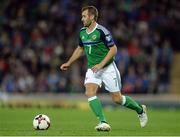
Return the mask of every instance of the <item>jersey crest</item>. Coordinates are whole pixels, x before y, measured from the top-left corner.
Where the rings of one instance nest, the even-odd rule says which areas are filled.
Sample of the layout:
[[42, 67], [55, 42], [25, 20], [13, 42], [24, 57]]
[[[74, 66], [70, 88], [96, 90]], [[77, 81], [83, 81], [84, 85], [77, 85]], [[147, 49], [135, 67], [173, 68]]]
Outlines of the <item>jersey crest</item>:
[[92, 38], [93, 41], [96, 40], [97, 36], [95, 35], [93, 35]]

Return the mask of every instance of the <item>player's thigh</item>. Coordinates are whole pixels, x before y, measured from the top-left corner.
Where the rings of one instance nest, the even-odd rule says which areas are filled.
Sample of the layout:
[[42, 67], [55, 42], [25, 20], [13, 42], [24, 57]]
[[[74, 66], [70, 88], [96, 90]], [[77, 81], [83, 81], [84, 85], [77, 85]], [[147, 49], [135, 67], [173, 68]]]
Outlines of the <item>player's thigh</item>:
[[112, 99], [115, 103], [122, 104], [122, 99], [123, 101], [122, 95], [120, 91], [116, 92], [110, 92]]
[[103, 72], [102, 79], [105, 86], [105, 89], [109, 91], [110, 92], [120, 92], [121, 90], [121, 79], [120, 74], [115, 64], [116, 63], [113, 63], [109, 65], [108, 68], [109, 69], [107, 69]]
[[95, 73], [90, 69], [88, 69], [85, 76], [84, 85], [88, 84], [89, 83], [93, 83], [98, 85], [101, 86], [102, 82], [101, 78], [102, 74], [102, 72], [99, 72]]
[[84, 84], [86, 89], [86, 93], [85, 91], [86, 96], [91, 96], [96, 95], [96, 93], [98, 89], [99, 86], [100, 88], [102, 83], [101, 76], [101, 72], [95, 73], [90, 69], [88, 69], [86, 73]]
[[86, 92], [85, 90], [85, 95], [89, 97], [95, 96], [97, 92], [99, 86], [97, 84], [93, 83], [86, 83], [85, 86]]

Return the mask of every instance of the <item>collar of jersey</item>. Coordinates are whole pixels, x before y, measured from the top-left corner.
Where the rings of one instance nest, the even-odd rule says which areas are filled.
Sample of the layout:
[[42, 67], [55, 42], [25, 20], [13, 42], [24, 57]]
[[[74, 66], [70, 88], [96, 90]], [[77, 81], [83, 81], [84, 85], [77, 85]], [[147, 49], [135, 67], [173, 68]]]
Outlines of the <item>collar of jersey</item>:
[[90, 34], [97, 28], [98, 24], [97, 22], [96, 25], [91, 32], [87, 32], [87, 28], [86, 31], [86, 33], [89, 35]]

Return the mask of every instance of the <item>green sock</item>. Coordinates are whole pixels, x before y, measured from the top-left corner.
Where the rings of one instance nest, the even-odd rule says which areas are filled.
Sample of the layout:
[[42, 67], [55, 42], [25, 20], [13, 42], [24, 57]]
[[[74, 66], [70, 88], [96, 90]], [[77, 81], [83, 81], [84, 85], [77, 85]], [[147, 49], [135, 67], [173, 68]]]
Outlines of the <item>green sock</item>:
[[123, 101], [122, 105], [130, 109], [134, 110], [139, 114], [141, 114], [143, 111], [143, 109], [141, 105], [140, 105], [134, 100], [130, 97], [128, 96], [123, 96]]
[[98, 96], [94, 96], [89, 98], [88, 97], [88, 101], [91, 108], [98, 119], [102, 122], [106, 122], [106, 120], [102, 110], [102, 106], [100, 100], [96, 97]]

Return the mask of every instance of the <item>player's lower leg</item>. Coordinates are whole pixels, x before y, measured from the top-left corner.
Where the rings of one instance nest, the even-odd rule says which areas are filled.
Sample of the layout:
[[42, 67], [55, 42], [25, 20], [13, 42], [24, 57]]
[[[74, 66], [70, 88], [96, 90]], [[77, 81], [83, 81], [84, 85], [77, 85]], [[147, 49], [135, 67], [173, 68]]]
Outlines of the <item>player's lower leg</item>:
[[89, 98], [88, 99], [88, 100], [90, 107], [96, 116], [99, 120], [101, 122], [94, 128], [98, 131], [110, 131], [111, 127], [110, 126], [107, 122], [105, 117], [103, 113], [102, 106], [100, 100], [96, 97], [98, 96], [94, 96]]
[[140, 122], [141, 127], [145, 127], [148, 121], [147, 113], [146, 111], [146, 107], [145, 105], [141, 105], [139, 104], [134, 100], [130, 97], [128, 96], [122, 96], [122, 105], [126, 107], [136, 111], [138, 114], [138, 115]]
[[135, 110], [138, 114], [142, 114], [143, 113], [143, 109], [141, 105], [139, 104], [134, 100], [130, 97], [128, 96], [122, 96], [122, 105], [130, 109]]
[[93, 97], [88, 98], [88, 101], [91, 109], [99, 120], [101, 122], [107, 122], [105, 116], [104, 116], [101, 103], [97, 96], [93, 96]]
[[116, 92], [112, 93], [112, 95], [113, 101], [126, 107], [130, 109], [135, 110], [138, 114], [138, 115], [140, 122], [141, 127], [145, 127], [148, 121], [147, 113], [146, 111], [146, 107], [145, 105], [141, 105], [139, 104], [134, 100], [130, 97], [128, 96], [124, 96], [120, 94], [122, 93], [118, 92]]

